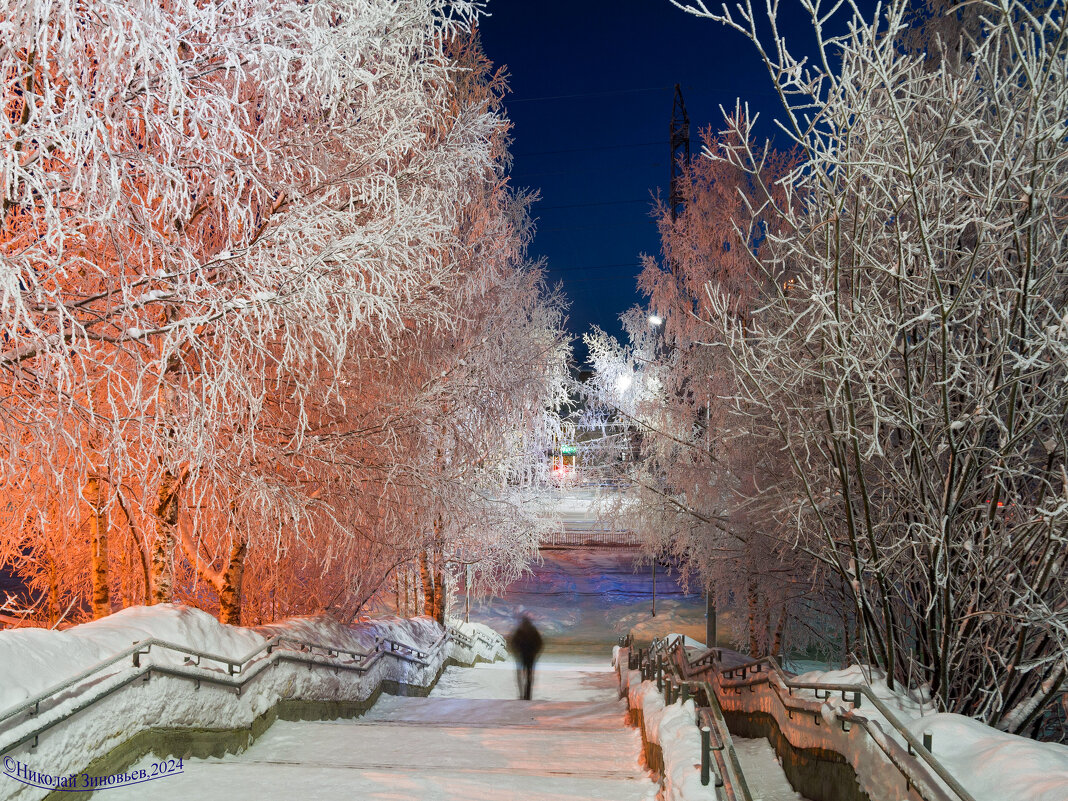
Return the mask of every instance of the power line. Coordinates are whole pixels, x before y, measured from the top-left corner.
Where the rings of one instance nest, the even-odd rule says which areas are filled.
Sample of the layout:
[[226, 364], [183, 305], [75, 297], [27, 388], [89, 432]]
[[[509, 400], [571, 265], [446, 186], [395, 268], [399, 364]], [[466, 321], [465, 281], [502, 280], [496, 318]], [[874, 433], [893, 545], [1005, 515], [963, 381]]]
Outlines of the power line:
[[526, 156], [551, 155], [566, 153], [612, 150], [636, 148], [655, 146], [663, 146], [663, 139], [646, 142], [626, 144], [608, 145], [545, 151], [535, 151], [512, 154], [514, 158]]
[[[605, 166], [597, 166], [574, 169], [562, 170], [544, 170], [536, 172], [512, 171], [510, 177], [521, 182], [531, 178], [551, 176], [572, 175], [590, 173], [602, 173], [606, 171]], [[661, 167], [665, 166], [665, 162], [641, 162], [629, 161], [629, 167]]]
[[[630, 227], [634, 226], [633, 220], [616, 223], [608, 223], [600, 225], [574, 226], [564, 226], [545, 228], [537, 228], [535, 233], [540, 234], [552, 232], [579, 231], [599, 230], [615, 228]], [[655, 220], [650, 217], [650, 223], [655, 224]]]
[[669, 90], [672, 86], [655, 86], [657, 87], [635, 88], [623, 89], [571, 94], [548, 96], [543, 96], [528, 98], [506, 99], [505, 103], [519, 103], [593, 97], [619, 95], [657, 91]]
[[539, 213], [543, 211], [552, 210], [605, 206], [629, 204], [642, 203], [653, 203], [649, 197], [644, 199], [611, 201], [591, 202], [550, 206], [536, 206], [531, 210], [535, 213]]
[[625, 267], [640, 267], [642, 263], [633, 261], [631, 262], [594, 265], [586, 265], [563, 268], [557, 267], [550, 267], [549, 272], [557, 271], [567, 273], [582, 271], [587, 271]]

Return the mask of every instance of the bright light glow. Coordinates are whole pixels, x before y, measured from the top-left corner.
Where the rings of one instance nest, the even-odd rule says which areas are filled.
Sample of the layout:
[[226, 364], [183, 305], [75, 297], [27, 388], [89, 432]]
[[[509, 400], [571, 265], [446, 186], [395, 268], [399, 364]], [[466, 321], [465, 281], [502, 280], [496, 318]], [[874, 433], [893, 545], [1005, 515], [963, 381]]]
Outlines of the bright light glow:
[[619, 376], [616, 381], [616, 387], [619, 392], [624, 392], [630, 388], [633, 382], [633, 377], [630, 373], [626, 373]]
[[655, 314], [648, 316], [648, 321], [651, 325], [655, 327], [660, 326], [663, 322], [663, 318]]

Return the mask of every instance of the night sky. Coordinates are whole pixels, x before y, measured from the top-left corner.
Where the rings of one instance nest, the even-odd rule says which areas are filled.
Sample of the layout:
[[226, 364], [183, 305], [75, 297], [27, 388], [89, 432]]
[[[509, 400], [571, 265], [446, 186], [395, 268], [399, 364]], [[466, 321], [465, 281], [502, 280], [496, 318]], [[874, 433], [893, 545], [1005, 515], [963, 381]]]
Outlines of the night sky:
[[[709, 125], [722, 128], [720, 106], [731, 109], [739, 96], [761, 113], [761, 136], [774, 136], [773, 119], [778, 111], [772, 85], [751, 44], [738, 32], [679, 11], [666, 0], [489, 0], [487, 17], [480, 24], [483, 46], [494, 63], [508, 67], [512, 92], [505, 106], [513, 123], [514, 185], [538, 189], [542, 200], [533, 208], [538, 225], [530, 256], [546, 258], [550, 282], [561, 281], [571, 302], [569, 328], [576, 338], [595, 324], [619, 336], [618, 315], [641, 300], [634, 287], [641, 253], [659, 254], [659, 240], [650, 210], [657, 191], [666, 197], [669, 174], [669, 128], [675, 82], [681, 84], [691, 123], [691, 148], [698, 155], [698, 131]], [[807, 27], [795, 0], [781, 3], [793, 7], [785, 29], [804, 43]], [[584, 362], [586, 350], [576, 341], [576, 358]]]

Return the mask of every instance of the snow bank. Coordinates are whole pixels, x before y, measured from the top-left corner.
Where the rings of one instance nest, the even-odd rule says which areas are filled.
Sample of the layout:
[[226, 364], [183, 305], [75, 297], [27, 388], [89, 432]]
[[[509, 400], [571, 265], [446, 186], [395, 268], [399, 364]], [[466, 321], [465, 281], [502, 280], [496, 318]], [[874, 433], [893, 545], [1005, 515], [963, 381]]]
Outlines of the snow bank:
[[716, 798], [714, 781], [703, 787], [700, 781], [701, 749], [700, 732], [696, 724], [696, 709], [693, 701], [677, 702], [665, 707], [661, 693], [657, 691], [655, 681], [636, 681], [630, 684], [628, 695], [631, 708], [641, 708], [646, 739], [660, 746], [664, 765], [663, 789], [660, 798], [664, 801], [705, 801]]
[[[1068, 797], [1068, 746], [1040, 742], [999, 731], [968, 717], [946, 713], [937, 713], [927, 693], [914, 691], [908, 693], [888, 688], [883, 671], [861, 666], [854, 666], [841, 670], [813, 671], [797, 676], [796, 681], [808, 683], [843, 684], [866, 684], [878, 699], [885, 704], [911, 734], [921, 741], [925, 732], [932, 736], [932, 753], [977, 801], [1005, 801], [1008, 787], [1013, 801], [1066, 801]], [[864, 702], [856, 714], [878, 722], [883, 732], [903, 746], [905, 742], [879, 710]], [[852, 704], [842, 700], [839, 694], [821, 700], [824, 720], [832, 721], [843, 712], [852, 709]], [[796, 689], [793, 695], [815, 699], [815, 691]]]
[[[16, 758], [37, 772], [61, 777], [78, 771], [145, 729], [162, 728], [243, 729], [283, 699], [329, 702], [365, 702], [384, 679], [416, 686], [429, 686], [449, 657], [465, 663], [504, 658], [504, 639], [485, 626], [454, 623], [471, 645], [454, 638], [443, 640], [444, 629], [428, 618], [383, 618], [346, 626], [324, 618], [299, 618], [254, 630], [224, 625], [205, 612], [176, 604], [127, 609], [95, 622], [59, 632], [33, 629], [0, 631], [0, 754]], [[71, 686], [35, 717], [22, 712], [8, 719], [6, 713], [29, 698], [72, 677], [138, 642], [152, 637], [239, 663], [277, 634], [361, 654], [375, 653], [380, 640], [388, 639], [428, 654], [424, 661], [391, 654], [388, 644], [359, 671], [317, 669], [282, 658], [295, 652], [287, 647], [261, 653], [232, 680], [243, 682], [239, 688], [158, 675], [129, 683], [147, 664], [178, 669], [191, 678], [231, 678], [231, 668], [223, 661], [202, 660], [198, 666], [181, 651], [155, 647], [140, 657], [141, 669], [127, 658]], [[93, 697], [101, 700], [40, 735], [38, 746], [8, 746], [49, 720], [68, 715], [73, 707]], [[39, 799], [49, 791], [19, 783], [7, 776], [0, 776], [0, 799]], [[343, 654], [332, 661], [356, 667], [357, 661]], [[123, 688], [107, 696], [107, 691], [126, 682]]]
[[966, 716], [947, 713], [929, 714], [905, 725], [917, 738], [926, 732], [931, 733], [934, 752], [960, 782], [979, 801], [1005, 801], [1009, 787], [1013, 801], [1065, 801], [1068, 797], [1068, 747], [1059, 744], [1038, 742], [996, 730]]
[[613, 663], [620, 677], [620, 690], [627, 695], [630, 709], [641, 709], [645, 740], [660, 746], [663, 762], [663, 787], [659, 798], [663, 801], [705, 801], [717, 799], [714, 780], [704, 787], [700, 781], [701, 749], [700, 731], [696, 724], [696, 708], [693, 699], [665, 706], [663, 695], [657, 689], [655, 680], [642, 681], [638, 670], [629, 670], [619, 659], [628, 651], [615, 647], [613, 651]]
[[[60, 631], [32, 628], [0, 631], [0, 715], [11, 707], [145, 639], [155, 638], [233, 659], [240, 659], [263, 644], [268, 639], [252, 630], [222, 625], [211, 615], [198, 609], [176, 605], [159, 605], [150, 607], [131, 607], [99, 620]], [[161, 650], [151, 655], [154, 664], [183, 665], [186, 657], [175, 652]]]
[[[907, 694], [898, 690], [891, 690], [886, 683], [885, 674], [882, 670], [864, 666], [854, 665], [847, 668], [835, 670], [813, 670], [796, 676], [792, 681], [809, 683], [866, 685], [878, 699], [888, 706], [897, 718], [903, 722], [915, 718], [934, 713], [935, 707], [926, 691], [912, 691]], [[852, 708], [852, 704], [843, 700], [840, 695], [832, 696], [825, 701], [835, 708], [842, 711]], [[869, 707], [863, 710], [865, 717], [885, 722], [885, 719], [877, 709]], [[816, 690], [808, 689], [793, 690], [796, 696], [814, 698]]]

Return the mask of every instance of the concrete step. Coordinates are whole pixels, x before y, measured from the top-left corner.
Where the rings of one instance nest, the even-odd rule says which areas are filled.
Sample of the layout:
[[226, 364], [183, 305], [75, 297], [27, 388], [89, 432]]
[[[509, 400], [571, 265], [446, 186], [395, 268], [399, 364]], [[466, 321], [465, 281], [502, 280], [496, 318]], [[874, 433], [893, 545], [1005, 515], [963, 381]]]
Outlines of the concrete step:
[[547, 662], [536, 678], [534, 702], [515, 700], [515, 670], [503, 664], [447, 669], [430, 698], [382, 697], [361, 719], [311, 722], [278, 721], [243, 754], [218, 759], [186, 760], [183, 774], [145, 784], [108, 790], [108, 801], [127, 801], [147, 797], [169, 801], [256, 801], [279, 798], [301, 801], [335, 801], [340, 798], [382, 801], [570, 801], [582, 800], [653, 801], [657, 788], [639, 764], [641, 745], [639, 732], [625, 725], [625, 702], [616, 697], [614, 673], [600, 661]]

